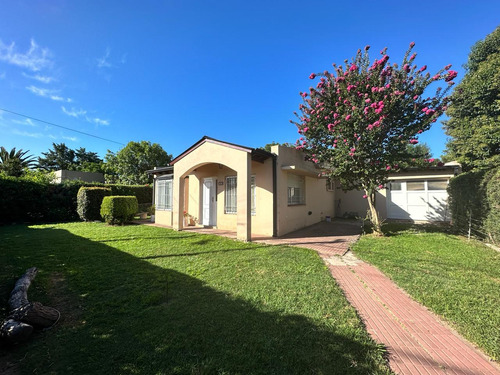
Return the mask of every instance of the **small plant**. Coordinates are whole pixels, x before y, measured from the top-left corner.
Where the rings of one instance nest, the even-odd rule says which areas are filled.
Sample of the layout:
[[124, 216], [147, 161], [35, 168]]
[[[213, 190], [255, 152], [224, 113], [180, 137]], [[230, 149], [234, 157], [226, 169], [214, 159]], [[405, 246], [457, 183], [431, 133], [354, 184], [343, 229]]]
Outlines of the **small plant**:
[[123, 224], [132, 221], [136, 212], [137, 212], [138, 208], [137, 198], [134, 196], [108, 196], [103, 198], [100, 213], [105, 222], [111, 225], [119, 224]]
[[111, 195], [111, 189], [107, 188], [99, 187], [81, 187], [78, 192], [77, 197], [77, 211], [79, 216], [81, 220], [86, 221], [90, 221], [101, 220], [100, 210], [103, 198], [107, 196]]

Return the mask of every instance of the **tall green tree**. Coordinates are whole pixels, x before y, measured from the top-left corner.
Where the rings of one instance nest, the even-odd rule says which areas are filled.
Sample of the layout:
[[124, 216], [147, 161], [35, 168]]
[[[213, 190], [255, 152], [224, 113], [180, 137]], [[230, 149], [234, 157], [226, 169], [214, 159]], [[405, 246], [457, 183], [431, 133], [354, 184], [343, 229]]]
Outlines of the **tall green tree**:
[[20, 149], [16, 151], [16, 148], [12, 148], [9, 152], [2, 146], [0, 148], [0, 172], [2, 172], [8, 176], [18, 177], [22, 176], [23, 172], [26, 168], [33, 168], [36, 164], [36, 159], [32, 155], [28, 155], [29, 151], [24, 151]]
[[88, 151], [84, 148], [81, 147], [75, 150], [71, 149], [63, 143], [58, 144], [53, 142], [52, 147], [48, 152], [42, 153], [43, 157], [38, 157], [38, 164], [39, 168], [49, 171], [54, 171], [62, 169], [66, 170], [98, 172], [102, 170], [102, 159], [100, 159], [97, 153]]
[[463, 79], [454, 90], [447, 113], [449, 120], [444, 123], [447, 135], [450, 136], [445, 155], [446, 160], [456, 160], [463, 164], [463, 170], [484, 170], [500, 165], [500, 26], [482, 40], [476, 43], [472, 48], [465, 66], [466, 74]]
[[[319, 77], [316, 88], [310, 88], [309, 92], [300, 93], [304, 101], [299, 107], [302, 115], [297, 115], [299, 121], [293, 121], [302, 137], [297, 141], [297, 148], [305, 151], [308, 158], [323, 167], [330, 178], [338, 179], [346, 190], [354, 189], [363, 190], [369, 206], [371, 220], [376, 232], [381, 233], [381, 225], [375, 205], [375, 192], [387, 182], [389, 173], [399, 169], [402, 163], [408, 158], [407, 145], [418, 143], [417, 136], [429, 128], [443, 112], [447, 99], [446, 94], [457, 74], [447, 66], [435, 74], [426, 73], [427, 66], [418, 67], [415, 63], [416, 54], [412, 50], [415, 43], [411, 43], [400, 65], [390, 64], [386, 49], [381, 51], [382, 57], [371, 62], [368, 53], [369, 45], [363, 51], [359, 50], [351, 62], [345, 61], [345, 66], [338, 66], [334, 64], [335, 72], [312, 73], [309, 78], [313, 80]], [[434, 96], [423, 95], [428, 86], [440, 80], [445, 81], [445, 89], [438, 88]]]
[[152, 182], [152, 177], [145, 172], [159, 166], [166, 166], [172, 159], [172, 155], [168, 154], [159, 144], [146, 141], [135, 142], [131, 141], [122, 149], [115, 154], [109, 150], [105, 157], [106, 175], [107, 182], [127, 184], [146, 184]]

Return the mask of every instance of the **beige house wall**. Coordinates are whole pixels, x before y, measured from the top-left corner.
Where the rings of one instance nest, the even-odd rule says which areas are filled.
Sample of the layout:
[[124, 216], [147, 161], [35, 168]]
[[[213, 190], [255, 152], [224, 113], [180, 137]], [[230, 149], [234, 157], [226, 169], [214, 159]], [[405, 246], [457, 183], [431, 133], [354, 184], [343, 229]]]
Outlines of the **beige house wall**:
[[[292, 148], [277, 145], [271, 147], [271, 152], [278, 154], [277, 177], [277, 185], [278, 237], [288, 233], [324, 220], [328, 216], [333, 218], [335, 211], [334, 205], [335, 199], [335, 191], [327, 191], [327, 179], [317, 177], [321, 172], [313, 163], [305, 161], [303, 153]], [[295, 174], [305, 177], [305, 204], [299, 205], [288, 205], [288, 174]]]
[[156, 210], [155, 213], [155, 222], [163, 225], [172, 226], [172, 211], [170, 210]]

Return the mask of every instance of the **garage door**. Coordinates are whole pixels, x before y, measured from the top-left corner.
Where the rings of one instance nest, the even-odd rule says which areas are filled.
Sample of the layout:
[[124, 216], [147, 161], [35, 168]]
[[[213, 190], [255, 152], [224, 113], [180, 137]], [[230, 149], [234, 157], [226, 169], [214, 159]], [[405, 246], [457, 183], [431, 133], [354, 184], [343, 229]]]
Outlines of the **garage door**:
[[436, 179], [434, 180], [419, 180], [397, 181], [390, 181], [387, 193], [387, 208], [388, 218], [393, 219], [400, 219], [424, 221], [448, 221], [449, 217], [447, 200], [448, 196], [446, 189], [449, 180], [443, 179]]

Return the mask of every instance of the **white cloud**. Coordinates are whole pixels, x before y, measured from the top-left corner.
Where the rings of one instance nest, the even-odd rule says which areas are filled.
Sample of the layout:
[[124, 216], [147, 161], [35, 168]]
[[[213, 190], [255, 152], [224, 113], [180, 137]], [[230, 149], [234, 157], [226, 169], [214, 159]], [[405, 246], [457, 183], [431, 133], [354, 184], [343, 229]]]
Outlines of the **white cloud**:
[[38, 125], [34, 123], [31, 119], [27, 118], [23, 120], [14, 120], [13, 118], [12, 122], [17, 124], [26, 125], [33, 127], [38, 127]]
[[36, 72], [48, 67], [52, 66], [51, 53], [48, 49], [39, 47], [32, 38], [30, 42], [30, 47], [26, 53], [18, 52], [14, 41], [8, 45], [4, 44], [2, 40], [0, 40], [0, 61], [4, 61], [10, 64], [26, 68], [34, 72]]
[[110, 51], [109, 47], [107, 47], [104, 56], [96, 59], [97, 67], [100, 68], [110, 68], [114, 66], [108, 61], [108, 60], [110, 56]]
[[63, 112], [67, 115], [72, 117], [79, 118], [80, 116], [84, 116], [87, 112], [86, 110], [81, 109], [77, 110], [77, 109], [73, 107], [70, 109], [66, 109], [63, 105], [61, 108]]
[[62, 139], [69, 140], [74, 142], [78, 141], [78, 138], [77, 137], [61, 136]]
[[55, 79], [54, 77], [38, 75], [39, 74], [33, 75], [29, 75], [23, 72], [22, 75], [27, 78], [31, 79], [36, 80], [42, 83], [48, 84], [54, 81], [55, 81]]
[[39, 138], [43, 137], [43, 134], [41, 133], [32, 133], [25, 131], [20, 131], [16, 129], [15, 129], [11, 131], [13, 134], [22, 136], [35, 138]]
[[26, 87], [27, 90], [38, 96], [49, 98], [52, 100], [56, 101], [69, 102], [67, 103], [72, 102], [72, 98], [65, 98], [59, 95], [58, 94], [59, 91], [50, 89], [42, 88], [31, 85], [31, 86]]
[[87, 121], [94, 124], [99, 126], [100, 125], [108, 126], [111, 123], [109, 122], [111, 121], [102, 119], [95, 117], [97, 118], [94, 118], [86, 117]]

